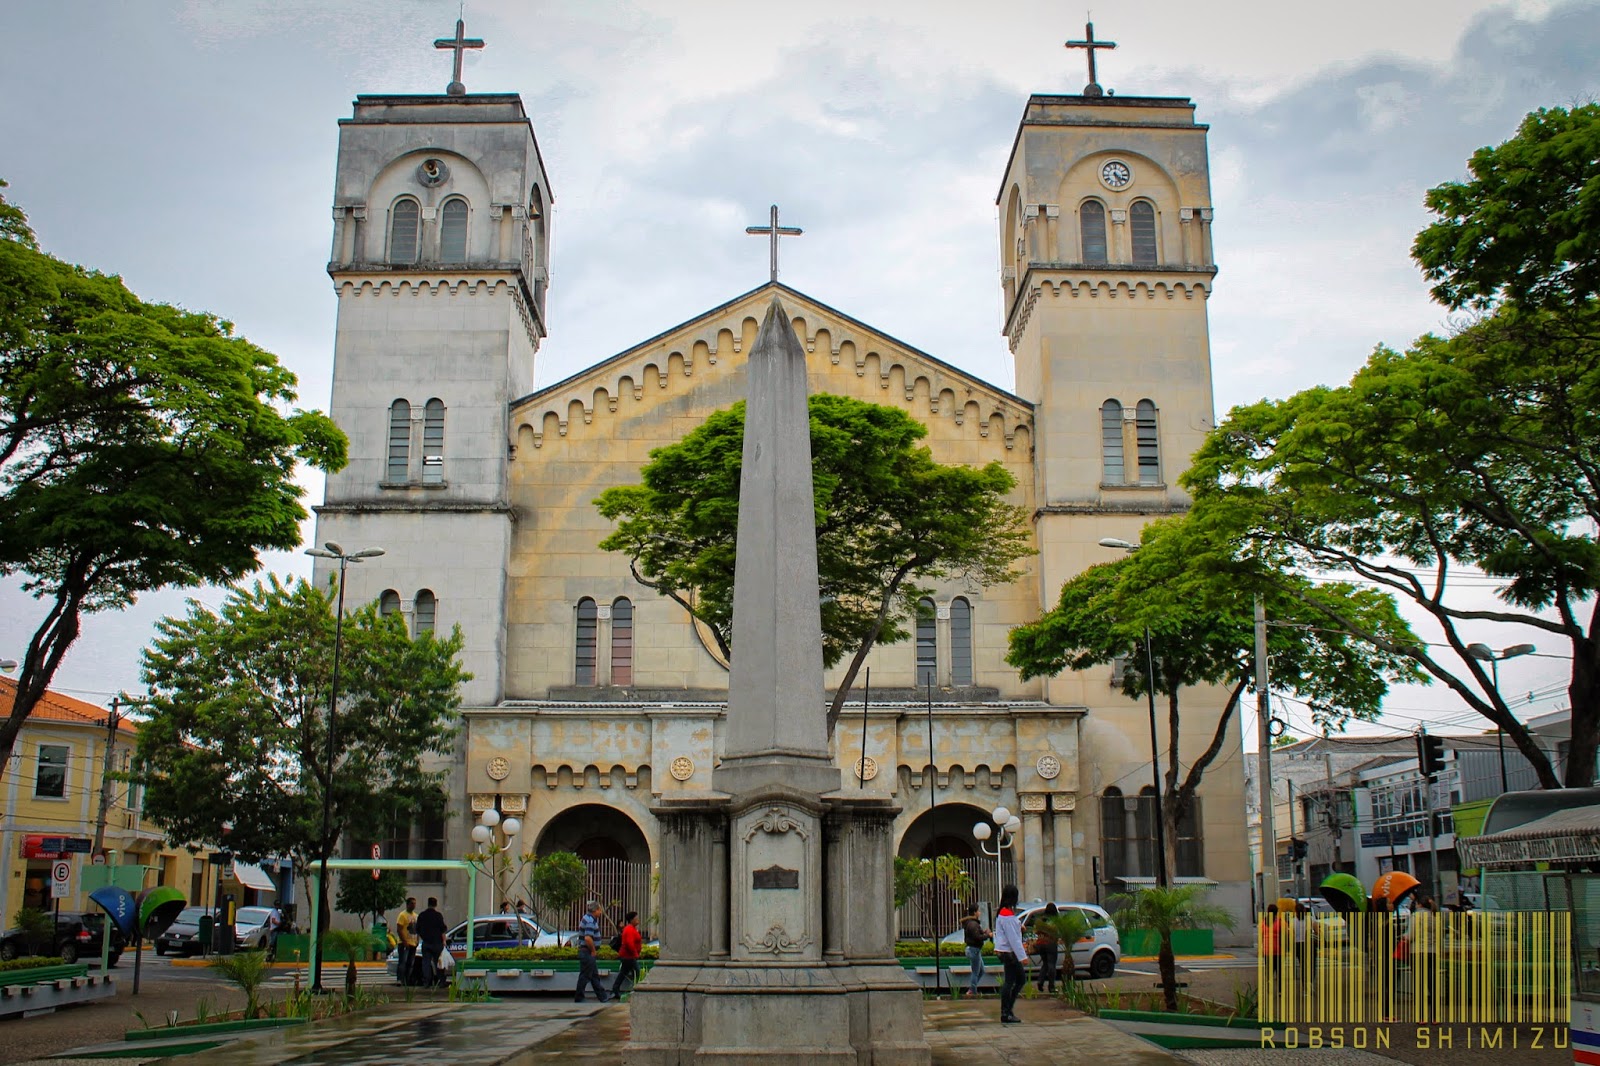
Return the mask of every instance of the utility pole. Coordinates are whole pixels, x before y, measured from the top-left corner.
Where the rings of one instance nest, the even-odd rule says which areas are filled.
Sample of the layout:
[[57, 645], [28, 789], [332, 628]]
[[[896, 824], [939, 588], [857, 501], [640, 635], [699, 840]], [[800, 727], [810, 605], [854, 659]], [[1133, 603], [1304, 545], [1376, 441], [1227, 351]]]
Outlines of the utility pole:
[[1294, 782], [1291, 778], [1287, 780], [1289, 825], [1290, 835], [1291, 881], [1294, 895], [1298, 898], [1304, 894], [1301, 888], [1301, 861], [1298, 857], [1298, 839], [1295, 826], [1295, 812], [1296, 802]]
[[1258, 793], [1260, 837], [1262, 854], [1262, 880], [1260, 902], [1262, 910], [1281, 895], [1277, 871], [1276, 843], [1271, 763], [1271, 748], [1272, 744], [1268, 690], [1269, 678], [1268, 673], [1266, 617], [1263, 599], [1257, 594], [1254, 604], [1255, 650], [1258, 728]]
[[103, 762], [99, 804], [92, 855], [102, 854], [106, 826], [110, 804], [113, 768], [119, 719], [120, 697], [113, 697], [107, 719], [107, 737]]

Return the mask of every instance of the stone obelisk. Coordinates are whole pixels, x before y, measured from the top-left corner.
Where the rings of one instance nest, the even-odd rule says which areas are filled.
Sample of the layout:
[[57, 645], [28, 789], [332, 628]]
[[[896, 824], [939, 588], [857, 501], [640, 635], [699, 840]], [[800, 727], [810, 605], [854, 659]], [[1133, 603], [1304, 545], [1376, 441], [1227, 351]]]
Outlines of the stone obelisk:
[[721, 761], [712, 774], [712, 791], [665, 800], [654, 809], [662, 828], [660, 896], [661, 959], [631, 1000], [632, 1037], [624, 1058], [630, 1064], [747, 1063], [927, 1064], [931, 1056], [922, 1032], [920, 992], [893, 958], [892, 821], [896, 810], [890, 801], [842, 793], [826, 730], [805, 353], [779, 300], [774, 296], [749, 356], [733, 618], [733, 655]]

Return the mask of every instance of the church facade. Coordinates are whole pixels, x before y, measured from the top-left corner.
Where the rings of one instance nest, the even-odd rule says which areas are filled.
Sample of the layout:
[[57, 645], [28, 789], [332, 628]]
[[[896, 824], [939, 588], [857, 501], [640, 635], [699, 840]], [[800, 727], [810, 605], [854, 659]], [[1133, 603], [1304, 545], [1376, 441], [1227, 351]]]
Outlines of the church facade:
[[[649, 454], [745, 396], [745, 356], [770, 300], [779, 298], [808, 354], [810, 388], [903, 408], [928, 426], [926, 442], [941, 463], [1003, 463], [1018, 481], [1013, 500], [1032, 516], [1036, 551], [1020, 580], [1002, 587], [939, 586], [914, 640], [873, 651], [870, 702], [859, 679], [833, 742], [848, 787], [893, 798], [899, 854], [970, 856], [992, 892], [994, 861], [981, 856], [971, 828], [1004, 805], [1023, 822], [1006, 859], [1026, 898], [1091, 901], [1154, 879], [1149, 723], [1144, 703], [1122, 697], [1111, 667], [1025, 682], [1004, 661], [1008, 631], [1052, 606], [1063, 581], [1114, 554], [1101, 538], [1137, 540], [1143, 523], [1187, 507], [1175, 480], [1213, 422], [1206, 301], [1214, 278], [1206, 133], [1188, 99], [1036, 95], [1028, 100], [997, 194], [1003, 321], [1017, 370], [1012, 394], [804, 292], [771, 281], [551, 385], [534, 387], [538, 350], [545, 335], [554, 194], [519, 96], [466, 93], [361, 97], [341, 125], [330, 264], [339, 307], [331, 414], [350, 437], [350, 465], [328, 479], [316, 540], [386, 552], [348, 570], [349, 596], [404, 614], [413, 631], [460, 626], [465, 638], [464, 727], [445, 808], [393, 829], [386, 856], [459, 859], [478, 814], [492, 808], [523, 823], [516, 850], [567, 850], [643, 872], [660, 860], [655, 805], [712, 786], [729, 678], [712, 642], [679, 607], [632, 578], [628, 559], [596, 547], [611, 528], [592, 503], [608, 486], [636, 483]], [[1244, 913], [1249, 897], [1241, 757], [1225, 754], [1205, 775], [1198, 812], [1179, 829], [1179, 875], [1216, 883], [1216, 900]], [[1180, 753], [1185, 765], [1209, 742], [1225, 697], [1186, 694]], [[496, 909], [487, 884], [468, 902], [464, 879], [438, 883], [452, 915]], [[1240, 752], [1236, 718], [1225, 752]]]

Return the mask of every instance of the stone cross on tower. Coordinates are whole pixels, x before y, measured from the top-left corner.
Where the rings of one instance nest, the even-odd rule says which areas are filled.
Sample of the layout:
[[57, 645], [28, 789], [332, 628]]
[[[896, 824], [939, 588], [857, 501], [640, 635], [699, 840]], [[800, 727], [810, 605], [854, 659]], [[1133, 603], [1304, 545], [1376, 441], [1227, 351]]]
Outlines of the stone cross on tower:
[[1088, 58], [1088, 70], [1089, 84], [1085, 86], [1082, 96], [1103, 96], [1104, 91], [1097, 81], [1097, 75], [1095, 51], [1099, 49], [1113, 49], [1118, 46], [1113, 42], [1095, 40], [1092, 21], [1086, 24], [1086, 40], [1066, 41], [1065, 48], [1082, 48], [1086, 50]]
[[779, 211], [775, 204], [770, 207], [770, 225], [758, 227], [754, 226], [747, 227], [746, 234], [759, 235], [770, 235], [770, 280], [776, 281], [778, 277], [778, 244], [780, 235], [796, 236], [802, 235], [803, 230], [797, 227], [779, 227]]
[[454, 38], [437, 39], [434, 43], [437, 49], [453, 50], [453, 77], [446, 90], [448, 95], [457, 96], [465, 95], [466, 91], [461, 79], [464, 49], [481, 49], [486, 45], [482, 39], [469, 39], [464, 37], [464, 20], [458, 18]]

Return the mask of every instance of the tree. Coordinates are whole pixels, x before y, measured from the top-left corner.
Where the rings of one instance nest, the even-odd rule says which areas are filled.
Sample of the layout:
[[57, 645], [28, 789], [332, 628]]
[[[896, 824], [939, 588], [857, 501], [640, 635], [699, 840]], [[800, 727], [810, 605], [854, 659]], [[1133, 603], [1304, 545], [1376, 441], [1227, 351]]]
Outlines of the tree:
[[367, 915], [372, 915], [372, 925], [387, 911], [401, 907], [406, 900], [407, 884], [404, 873], [394, 870], [382, 871], [376, 879], [367, 870], [343, 870], [340, 875], [340, 882], [335, 904], [338, 911], [356, 915], [364, 920]]
[[294, 474], [298, 460], [332, 471], [345, 464], [346, 439], [327, 417], [315, 412], [284, 411], [295, 398], [295, 379], [272, 354], [233, 334], [232, 325], [211, 315], [140, 301], [115, 277], [65, 263], [37, 250], [23, 214], [0, 198], [0, 514], [0, 576], [22, 575], [24, 587], [49, 604], [24, 653], [10, 715], [0, 726], [0, 773], [4, 773], [17, 736], [78, 635], [83, 612], [124, 607], [143, 591], [229, 582], [258, 568], [261, 549], [295, 547], [305, 513]]
[[[929, 591], [922, 583], [957, 576], [984, 587], [1016, 579], [1014, 563], [1032, 552], [1026, 514], [1006, 500], [1016, 482], [998, 461], [981, 468], [938, 464], [920, 442], [928, 429], [902, 410], [819, 393], [809, 398], [824, 660], [828, 668], [851, 656], [826, 717], [830, 737], [854, 680], [873, 646], [905, 640], [913, 630], [917, 601]], [[628, 554], [635, 578], [675, 602], [709, 631], [726, 666], [734, 653], [731, 621], [745, 404], [715, 413], [675, 445], [654, 450], [638, 485], [609, 488], [595, 502], [601, 513], [619, 524], [600, 547]]]
[[343, 955], [347, 963], [345, 978], [345, 993], [347, 998], [353, 996], [358, 982], [357, 961], [366, 961], [373, 949], [373, 939], [367, 931], [348, 929], [328, 929], [321, 934], [322, 947], [325, 952], [330, 950], [337, 955]]
[[528, 869], [527, 885], [531, 901], [541, 925], [547, 929], [559, 931], [562, 917], [583, 899], [588, 883], [588, 869], [576, 854], [569, 852], [554, 852], [537, 858]]
[[[1229, 728], [1245, 692], [1255, 689], [1254, 598], [1261, 590], [1272, 625], [1267, 634], [1273, 686], [1305, 698], [1315, 720], [1329, 730], [1342, 728], [1349, 717], [1374, 718], [1390, 683], [1420, 679], [1418, 671], [1391, 646], [1416, 642], [1388, 594], [1343, 583], [1316, 584], [1304, 579], [1279, 579], [1234, 558], [1232, 537], [1212, 526], [1207, 515], [1192, 515], [1147, 524], [1138, 550], [1119, 559], [1086, 569], [1063, 586], [1056, 606], [1037, 621], [1012, 630], [1007, 660], [1027, 678], [1107, 664], [1124, 657], [1121, 691], [1131, 699], [1144, 699], [1150, 687], [1144, 641], [1149, 632], [1156, 671], [1154, 690], [1166, 703], [1167, 732], [1161, 813], [1168, 871], [1176, 871], [1177, 827], [1193, 803], [1205, 772], [1226, 748]], [[1180, 697], [1184, 690], [1209, 685], [1224, 686], [1224, 703], [1206, 747], [1186, 766], [1181, 754]], [[1320, 625], [1327, 617], [1309, 606], [1324, 604], [1362, 622], [1375, 639], [1360, 638]]]
[[[275, 577], [231, 590], [217, 614], [194, 602], [187, 616], [163, 618], [142, 660], [149, 718], [140, 730], [138, 780], [145, 784], [145, 812], [174, 840], [226, 847], [248, 862], [273, 854], [291, 856], [302, 870], [333, 854], [341, 835], [380, 837], [428, 802], [441, 800], [444, 774], [422, 771], [421, 759], [453, 750], [460, 684], [470, 677], [460, 666], [461, 634], [409, 636], [401, 615], [382, 616], [372, 603], [354, 611], [344, 620], [338, 711], [330, 746], [328, 713], [335, 624], [331, 597], [303, 580], [286, 584]], [[321, 885], [320, 912], [327, 916], [330, 886]], [[331, 815], [324, 833], [323, 806], [326, 795]]]
[[[913, 859], [896, 855], [894, 861], [893, 885], [896, 910], [917, 899], [924, 929], [934, 926], [938, 897], [945, 892], [958, 899], [963, 899], [972, 894], [974, 882], [957, 857], [947, 854], [934, 858]], [[940, 953], [942, 941], [938, 929], [934, 927], [935, 995], [940, 993]]]
[[1167, 888], [1151, 887], [1129, 894], [1115, 894], [1108, 898], [1108, 905], [1116, 909], [1116, 918], [1121, 928], [1147, 930], [1156, 933], [1159, 939], [1158, 964], [1166, 1011], [1178, 1010], [1175, 954], [1172, 947], [1172, 933], [1179, 929], [1208, 928], [1218, 926], [1231, 930], [1235, 923], [1233, 915], [1225, 909], [1204, 902], [1208, 889], [1202, 885], [1188, 884]]
[[1443, 183], [1428, 192], [1425, 203], [1440, 218], [1418, 234], [1413, 251], [1440, 302], [1452, 308], [1487, 307], [1503, 301], [1546, 310], [1569, 309], [1593, 299], [1600, 290], [1600, 103], [1577, 107], [1541, 109], [1526, 116], [1514, 138], [1498, 146], [1479, 149], [1470, 159], [1471, 181]]

